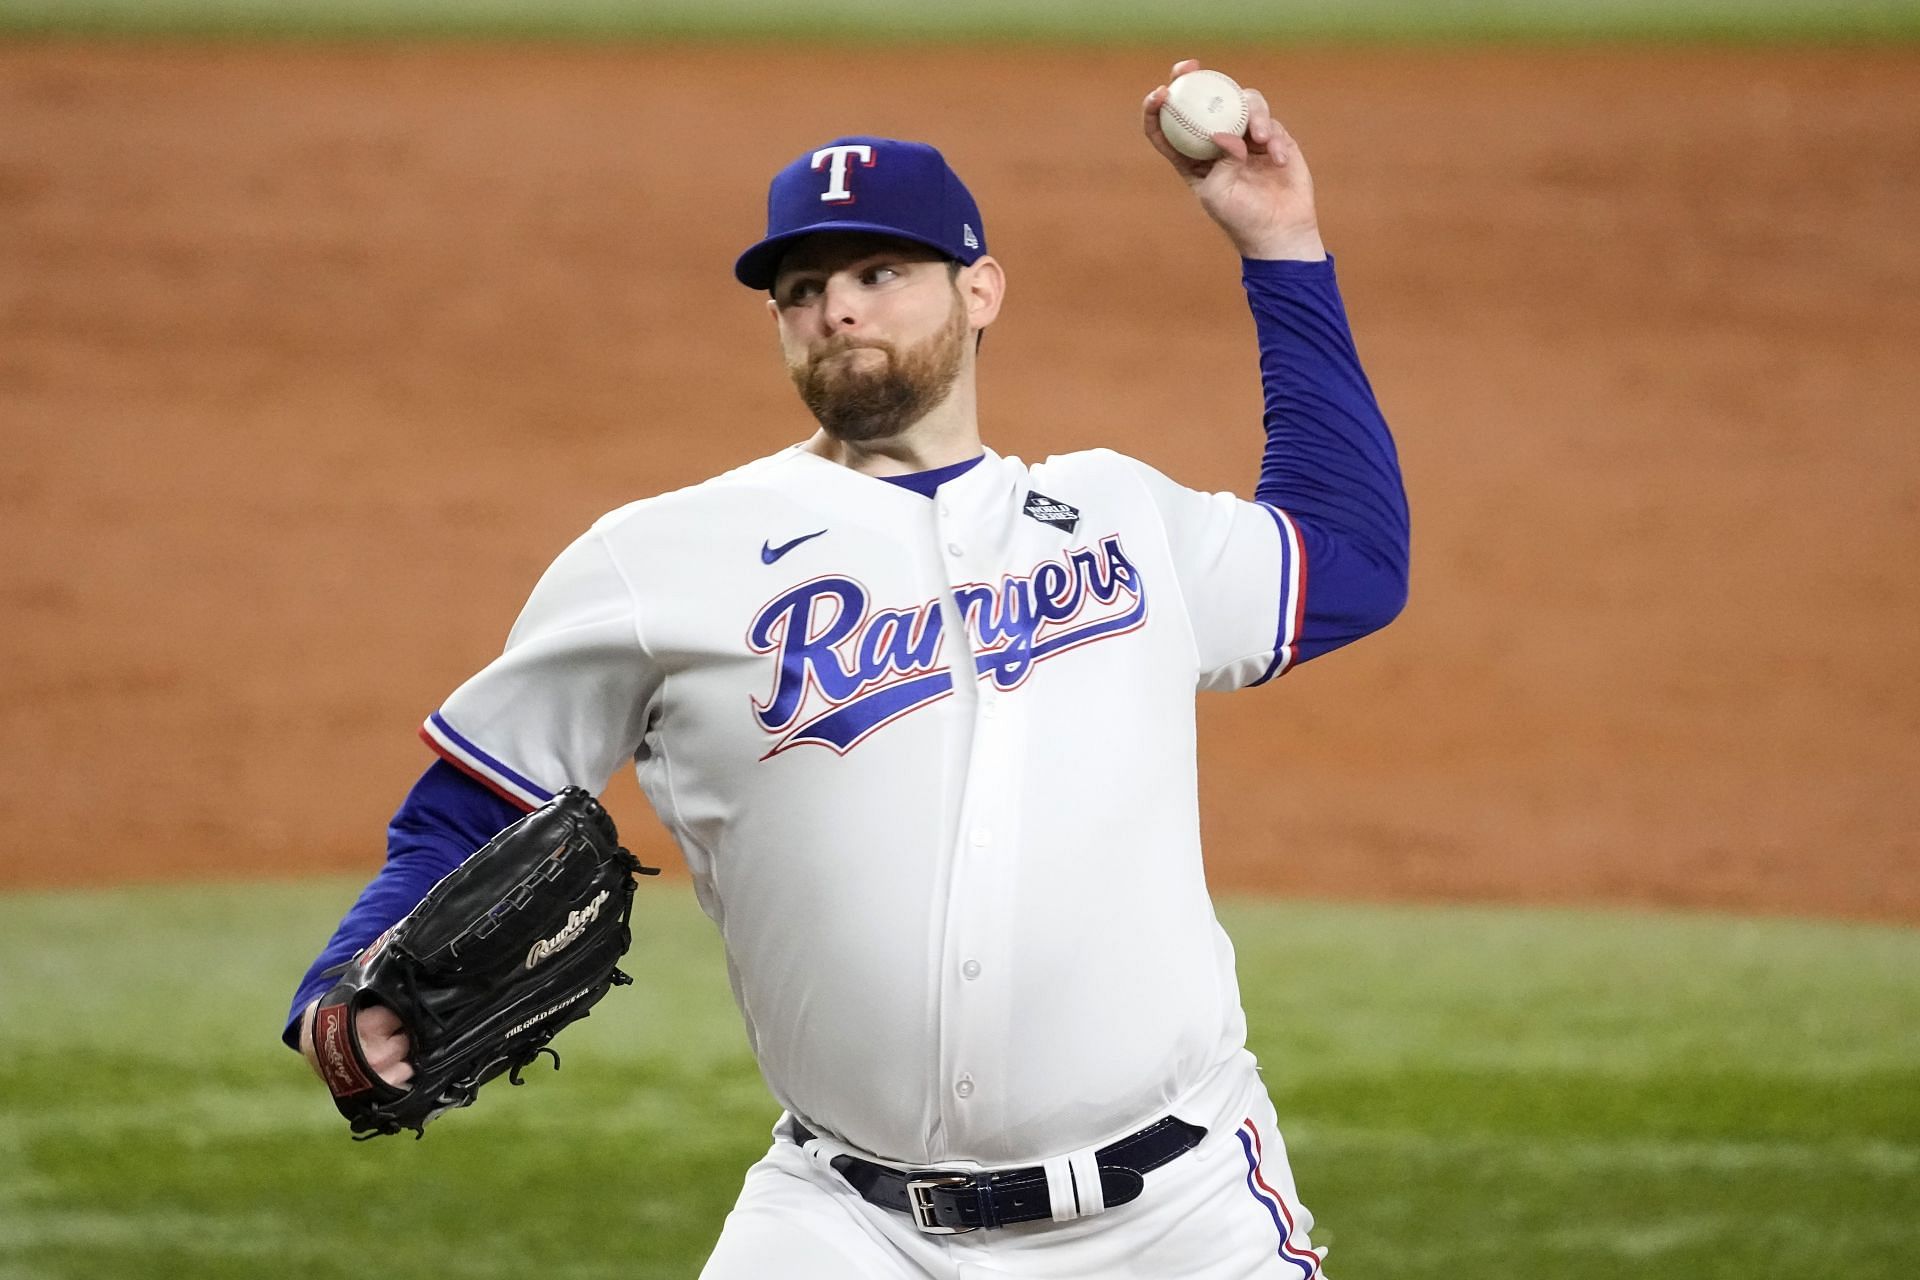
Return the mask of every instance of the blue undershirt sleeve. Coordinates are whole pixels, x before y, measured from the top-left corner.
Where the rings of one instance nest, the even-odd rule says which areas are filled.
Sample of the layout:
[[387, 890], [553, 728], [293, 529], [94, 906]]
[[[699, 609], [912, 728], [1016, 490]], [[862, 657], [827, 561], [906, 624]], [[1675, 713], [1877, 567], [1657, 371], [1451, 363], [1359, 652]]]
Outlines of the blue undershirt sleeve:
[[414, 908], [437, 882], [506, 827], [524, 815], [524, 810], [440, 759], [424, 772], [388, 825], [388, 859], [379, 873], [365, 888], [298, 985], [282, 1037], [289, 1047], [298, 1048], [300, 1018], [307, 1005], [334, 985], [325, 972], [344, 962]]
[[1296, 664], [1333, 650], [1382, 627], [1399, 614], [1407, 599], [1410, 545], [1408, 508], [1394, 443], [1359, 360], [1336, 282], [1332, 258], [1319, 262], [1243, 260], [1243, 281], [1256, 324], [1263, 384], [1265, 445], [1255, 499], [1285, 511], [1300, 529], [1305, 569], [1305, 601]]

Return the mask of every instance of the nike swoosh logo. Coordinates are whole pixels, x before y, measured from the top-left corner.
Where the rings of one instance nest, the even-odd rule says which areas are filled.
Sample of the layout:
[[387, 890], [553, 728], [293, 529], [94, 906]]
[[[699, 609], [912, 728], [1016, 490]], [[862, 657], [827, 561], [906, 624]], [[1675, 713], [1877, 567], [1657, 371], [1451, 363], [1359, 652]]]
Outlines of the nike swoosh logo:
[[823, 529], [813, 533], [802, 535], [777, 547], [764, 542], [761, 552], [761, 557], [764, 564], [771, 565], [799, 545], [809, 540], [823, 535], [827, 530]]

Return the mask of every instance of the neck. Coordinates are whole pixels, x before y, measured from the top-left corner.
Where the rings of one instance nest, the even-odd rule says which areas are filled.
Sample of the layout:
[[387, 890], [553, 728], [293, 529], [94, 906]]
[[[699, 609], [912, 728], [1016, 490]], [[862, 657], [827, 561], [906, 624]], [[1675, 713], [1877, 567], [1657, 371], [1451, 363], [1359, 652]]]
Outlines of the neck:
[[948, 397], [912, 425], [885, 439], [860, 442], [843, 441], [820, 429], [802, 447], [810, 452], [860, 473], [877, 477], [910, 474], [955, 464], [977, 457], [983, 451], [978, 428], [974, 380], [969, 369], [956, 379]]

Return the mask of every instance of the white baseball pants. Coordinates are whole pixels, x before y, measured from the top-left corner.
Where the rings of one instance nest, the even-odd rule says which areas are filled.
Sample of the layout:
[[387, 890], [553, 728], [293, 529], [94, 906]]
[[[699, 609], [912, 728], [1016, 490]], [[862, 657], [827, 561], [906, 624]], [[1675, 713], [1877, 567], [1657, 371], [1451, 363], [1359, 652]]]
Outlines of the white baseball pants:
[[753, 1166], [702, 1275], [704, 1280], [968, 1280], [1324, 1280], [1321, 1257], [1307, 1239], [1313, 1217], [1299, 1201], [1274, 1111], [1250, 1055], [1243, 1054], [1171, 1112], [1209, 1130], [1201, 1144], [1149, 1174], [1140, 1198], [1095, 1216], [1062, 1223], [1042, 1221], [948, 1236], [922, 1234], [907, 1215], [869, 1204], [830, 1167], [831, 1152], [817, 1142], [803, 1149], [788, 1138], [783, 1115], [770, 1152]]

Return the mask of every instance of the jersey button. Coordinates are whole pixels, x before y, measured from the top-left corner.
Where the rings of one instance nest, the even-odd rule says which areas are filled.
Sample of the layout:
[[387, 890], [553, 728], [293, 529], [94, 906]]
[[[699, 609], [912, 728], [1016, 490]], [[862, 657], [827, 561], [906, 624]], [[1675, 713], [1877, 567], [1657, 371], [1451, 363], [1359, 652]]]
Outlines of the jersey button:
[[982, 967], [976, 959], [967, 959], [962, 966], [961, 970], [964, 977], [969, 980], [977, 979], [982, 971]]
[[957, 1096], [964, 1099], [970, 1097], [974, 1090], [974, 1082], [969, 1074], [963, 1074], [955, 1084], [954, 1091]]
[[971, 832], [970, 839], [971, 844], [976, 847], [984, 847], [990, 844], [992, 840], [991, 832], [985, 828], [976, 828]]
[[951, 542], [947, 544], [947, 550], [950, 555], [957, 557], [961, 556], [964, 551], [963, 545], [958, 542]]

